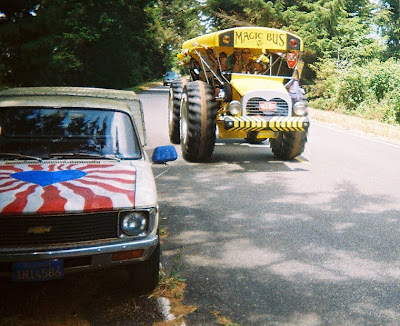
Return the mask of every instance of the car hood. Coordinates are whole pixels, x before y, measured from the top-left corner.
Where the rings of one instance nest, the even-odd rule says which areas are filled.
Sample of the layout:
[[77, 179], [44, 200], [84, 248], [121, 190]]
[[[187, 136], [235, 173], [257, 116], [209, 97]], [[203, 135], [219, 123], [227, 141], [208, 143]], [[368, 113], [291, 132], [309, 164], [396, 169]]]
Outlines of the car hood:
[[126, 164], [97, 161], [58, 161], [58, 162], [19, 164], [0, 164], [0, 214], [61, 214], [82, 212], [105, 211], [124, 209], [131, 209], [135, 207], [155, 206], [157, 201], [153, 174], [149, 163], [141, 161], [137, 164]]

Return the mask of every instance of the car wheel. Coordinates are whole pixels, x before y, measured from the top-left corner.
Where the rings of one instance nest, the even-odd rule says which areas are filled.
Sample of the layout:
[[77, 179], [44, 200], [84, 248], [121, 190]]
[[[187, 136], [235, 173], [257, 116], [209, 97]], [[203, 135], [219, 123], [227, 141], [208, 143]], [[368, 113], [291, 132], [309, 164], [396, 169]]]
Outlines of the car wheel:
[[160, 259], [161, 253], [160, 242], [158, 242], [157, 246], [150, 257], [145, 261], [127, 267], [132, 284], [132, 289], [135, 291], [149, 293], [153, 291], [157, 286], [159, 281]]

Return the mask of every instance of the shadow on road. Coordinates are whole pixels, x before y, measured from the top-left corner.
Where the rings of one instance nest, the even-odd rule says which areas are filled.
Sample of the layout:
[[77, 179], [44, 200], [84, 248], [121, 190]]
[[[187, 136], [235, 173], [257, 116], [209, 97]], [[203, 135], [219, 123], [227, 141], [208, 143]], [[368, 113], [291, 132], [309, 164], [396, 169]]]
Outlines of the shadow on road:
[[[246, 154], [246, 149], [241, 144], [217, 147], [210, 164], [186, 164], [171, 167], [171, 171], [157, 180], [165, 228], [170, 231], [164, 246], [165, 266], [171, 268], [170, 258], [177, 250], [183, 253], [182, 273], [188, 284], [186, 298], [188, 304], [197, 305], [198, 309], [187, 317], [189, 325], [217, 325], [211, 311], [217, 310], [240, 325], [395, 325], [400, 321], [400, 285], [400, 266], [398, 262], [400, 237], [399, 229], [400, 211], [393, 209], [385, 209], [385, 204], [394, 200], [385, 196], [366, 194], [350, 182], [339, 181], [322, 171], [313, 171], [309, 164], [298, 162], [276, 162], [270, 152]], [[317, 173], [325, 173], [326, 185], [315, 184]], [[286, 181], [292, 179], [294, 170], [304, 172], [292, 183]], [[367, 208], [381, 206], [379, 211]]]
[[129, 288], [128, 277], [124, 271], [112, 270], [67, 276], [64, 280], [41, 283], [0, 283], [0, 325], [22, 325], [26, 326], [45, 325], [77, 325], [81, 326], [88, 325], [102, 326], [125, 325], [139, 325], [148, 326], [161, 319], [157, 311], [155, 299], [133, 293]]

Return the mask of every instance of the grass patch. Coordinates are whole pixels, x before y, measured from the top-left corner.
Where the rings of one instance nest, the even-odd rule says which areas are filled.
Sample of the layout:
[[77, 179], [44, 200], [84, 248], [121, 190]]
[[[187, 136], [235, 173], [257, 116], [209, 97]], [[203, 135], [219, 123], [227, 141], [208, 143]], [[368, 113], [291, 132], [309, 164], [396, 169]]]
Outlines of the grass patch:
[[238, 324], [234, 323], [229, 319], [226, 317], [222, 316], [220, 312], [215, 310], [211, 312], [217, 319], [217, 323], [224, 326], [241, 326]]
[[128, 90], [133, 91], [138, 94], [152, 87], [156, 86], [160, 86], [162, 85], [162, 81], [160, 80], [156, 81], [153, 81], [144, 83], [140, 85], [135, 86], [128, 89], [125, 90]]

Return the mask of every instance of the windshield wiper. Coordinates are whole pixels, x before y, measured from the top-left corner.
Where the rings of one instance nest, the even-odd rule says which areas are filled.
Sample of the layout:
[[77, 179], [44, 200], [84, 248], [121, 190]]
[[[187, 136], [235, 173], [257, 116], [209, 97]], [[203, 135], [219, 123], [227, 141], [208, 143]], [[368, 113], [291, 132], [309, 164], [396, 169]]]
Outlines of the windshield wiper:
[[26, 155], [18, 153], [12, 153], [0, 152], [0, 157], [4, 158], [21, 159], [28, 159], [33, 160], [42, 161], [42, 158], [28, 155]]
[[88, 158], [104, 159], [111, 160], [120, 161], [120, 159], [114, 156], [109, 155], [105, 155], [93, 153], [81, 152], [62, 152], [60, 153], [50, 153], [47, 157], [54, 158], [72, 158], [70, 157], [79, 158]]

